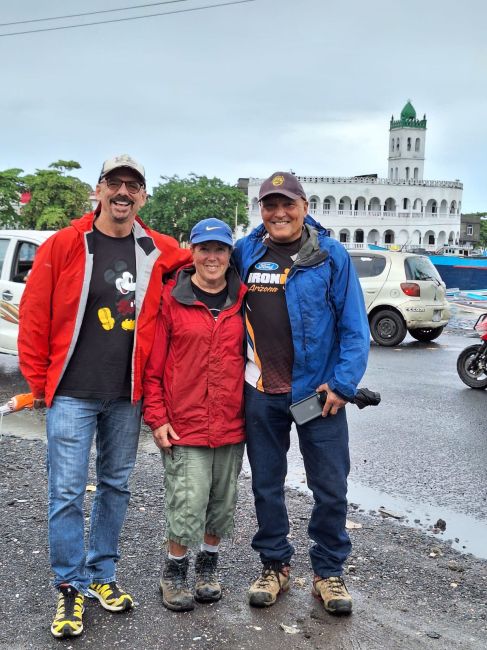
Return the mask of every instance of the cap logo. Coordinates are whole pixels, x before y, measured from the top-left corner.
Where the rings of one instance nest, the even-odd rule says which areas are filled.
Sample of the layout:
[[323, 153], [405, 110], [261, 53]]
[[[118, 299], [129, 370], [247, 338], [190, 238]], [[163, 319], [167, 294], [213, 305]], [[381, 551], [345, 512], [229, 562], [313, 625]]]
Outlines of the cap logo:
[[218, 229], [222, 228], [220, 226], [216, 226], [212, 227], [206, 226], [206, 230], [209, 231], [217, 229]]
[[282, 175], [278, 175], [273, 178], [272, 181], [271, 180], [273, 186], [277, 187], [283, 185], [284, 181], [284, 177]]

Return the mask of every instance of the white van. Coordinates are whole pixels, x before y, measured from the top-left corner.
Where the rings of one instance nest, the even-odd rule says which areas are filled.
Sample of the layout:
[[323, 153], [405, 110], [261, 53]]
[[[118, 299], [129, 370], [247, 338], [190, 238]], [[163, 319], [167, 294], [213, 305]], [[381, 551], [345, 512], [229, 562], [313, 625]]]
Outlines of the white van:
[[24, 289], [27, 276], [32, 266], [37, 248], [55, 231], [11, 230], [0, 230], [0, 352], [17, 355], [17, 343], [19, 316], [19, 304]]

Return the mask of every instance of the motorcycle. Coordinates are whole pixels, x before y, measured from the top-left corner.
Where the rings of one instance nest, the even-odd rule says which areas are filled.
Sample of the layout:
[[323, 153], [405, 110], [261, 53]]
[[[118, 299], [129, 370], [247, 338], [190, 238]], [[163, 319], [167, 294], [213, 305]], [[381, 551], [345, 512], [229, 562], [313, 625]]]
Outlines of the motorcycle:
[[457, 361], [457, 371], [460, 378], [467, 386], [476, 389], [485, 389], [487, 386], [487, 312], [479, 317], [474, 326], [474, 330], [480, 334], [481, 344], [472, 345], [463, 350], [460, 354]]

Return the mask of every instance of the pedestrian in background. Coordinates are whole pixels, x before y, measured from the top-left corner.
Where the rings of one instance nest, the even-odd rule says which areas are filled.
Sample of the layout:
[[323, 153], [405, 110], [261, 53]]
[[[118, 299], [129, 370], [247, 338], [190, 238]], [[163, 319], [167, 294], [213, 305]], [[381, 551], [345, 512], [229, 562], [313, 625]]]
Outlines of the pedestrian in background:
[[[18, 341], [20, 368], [30, 387], [37, 406], [47, 405], [48, 524], [50, 557], [55, 587], [59, 590], [57, 611], [50, 630], [55, 637], [77, 636], [83, 632], [84, 596], [96, 597], [105, 609], [112, 612], [128, 610], [133, 606], [133, 598], [116, 583], [116, 564], [119, 558], [118, 543], [130, 496], [128, 481], [135, 462], [140, 428], [142, 374], [151, 346], [164, 276], [190, 259], [190, 252], [181, 250], [175, 240], [148, 229], [136, 214], [146, 201], [145, 168], [126, 154], [105, 161], [96, 188], [97, 208], [50, 237], [38, 250], [20, 305], [20, 324]], [[91, 444], [96, 433], [97, 488], [93, 499], [87, 550], [84, 543], [84, 501]]]
[[[233, 247], [232, 232], [227, 223], [209, 217], [195, 225], [190, 236], [193, 264], [180, 270], [176, 278], [165, 285], [152, 352], [144, 375], [144, 419], [153, 431], [154, 439], [161, 452], [165, 473], [167, 554], [160, 582], [163, 604], [171, 610], [181, 611], [194, 609], [194, 599], [204, 604], [221, 599], [221, 586], [218, 579], [217, 568], [220, 539], [231, 535], [237, 495], [237, 479], [241, 469], [244, 444], [243, 384], [244, 380], [244, 331], [241, 309], [245, 288], [230, 260]], [[194, 596], [188, 585], [188, 547], [200, 544], [195, 563], [196, 583]]]
[[347, 478], [350, 467], [347, 424], [344, 405], [352, 398], [366, 367], [369, 345], [369, 330], [361, 288], [349, 256], [341, 244], [328, 236], [326, 230], [308, 214], [308, 202], [302, 186], [293, 174], [277, 171], [261, 185], [259, 196], [263, 224], [237, 242], [234, 257], [240, 275], [248, 287], [245, 303], [248, 351], [245, 391], [247, 452], [250, 463], [258, 527], [251, 544], [262, 560], [262, 573], [249, 589], [249, 603], [254, 606], [270, 606], [290, 585], [290, 564], [294, 549], [288, 538], [289, 524], [284, 495], [291, 424], [290, 405], [318, 391], [326, 391], [327, 396], [321, 417], [296, 427], [308, 484], [315, 500], [307, 531], [313, 543], [310, 549], [311, 564], [314, 572], [313, 594], [322, 601], [326, 610], [335, 614], [351, 613], [352, 601], [342, 577], [344, 563], [352, 547], [345, 528], [347, 505]]

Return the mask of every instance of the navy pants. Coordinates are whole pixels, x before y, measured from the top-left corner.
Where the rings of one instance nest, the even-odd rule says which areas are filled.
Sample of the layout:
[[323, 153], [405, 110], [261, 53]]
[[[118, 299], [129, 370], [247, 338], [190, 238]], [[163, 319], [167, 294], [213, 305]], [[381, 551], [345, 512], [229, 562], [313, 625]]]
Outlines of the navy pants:
[[[350, 539], [345, 528], [347, 508], [347, 478], [350, 467], [348, 440], [348, 430], [345, 409], [340, 409], [336, 416], [320, 417], [304, 425], [297, 427], [301, 453], [303, 457], [308, 487], [312, 491], [314, 503], [307, 531], [313, 543], [310, 549], [311, 564], [315, 574], [322, 577], [339, 576], [343, 571], [343, 565], [351, 549]], [[290, 444], [290, 432], [292, 421], [289, 411], [291, 393], [275, 395], [263, 393], [245, 383], [247, 451], [252, 473], [252, 482], [258, 526], [258, 530], [253, 539], [252, 548], [260, 554], [261, 562], [277, 560], [288, 564], [295, 550], [288, 540], [289, 524], [284, 492], [284, 483], [287, 472], [287, 454]]]

